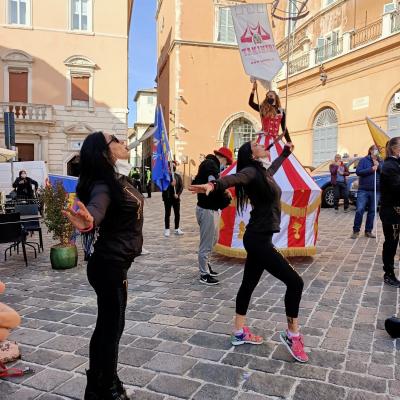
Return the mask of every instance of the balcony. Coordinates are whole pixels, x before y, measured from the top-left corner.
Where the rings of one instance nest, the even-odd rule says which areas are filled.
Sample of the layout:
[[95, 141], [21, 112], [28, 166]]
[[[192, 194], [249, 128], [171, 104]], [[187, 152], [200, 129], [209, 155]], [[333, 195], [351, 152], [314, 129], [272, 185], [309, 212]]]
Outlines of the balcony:
[[343, 37], [339, 38], [339, 39], [320, 47], [315, 48], [315, 64], [320, 64], [328, 59], [335, 57], [343, 53]]
[[[400, 12], [395, 12], [384, 14], [382, 18], [366, 26], [356, 30], [344, 33], [342, 37], [333, 40], [323, 46], [313, 48], [294, 59], [289, 62], [289, 76], [314, 67], [326, 61], [348, 53], [352, 51], [396, 34], [400, 32]], [[291, 36], [290, 46], [295, 52], [298, 44], [307, 39], [306, 28], [305, 26]], [[288, 48], [288, 40], [286, 38], [277, 44], [277, 49], [282, 59], [286, 56]], [[286, 74], [279, 76], [278, 80], [284, 79]]]
[[4, 102], [0, 102], [0, 119], [4, 119], [4, 112], [14, 112], [14, 117], [16, 122], [50, 123], [54, 123], [53, 112], [53, 107], [50, 105], [36, 104], [28, 103]]
[[351, 42], [351, 50], [361, 46], [376, 40], [382, 36], [382, 19], [368, 25], [363, 28], [354, 31]]

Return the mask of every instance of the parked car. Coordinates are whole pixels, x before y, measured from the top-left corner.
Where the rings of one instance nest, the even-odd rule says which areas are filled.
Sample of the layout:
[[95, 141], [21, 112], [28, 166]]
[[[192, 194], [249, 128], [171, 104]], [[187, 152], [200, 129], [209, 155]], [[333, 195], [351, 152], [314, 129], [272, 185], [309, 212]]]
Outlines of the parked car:
[[[331, 185], [330, 178], [331, 178], [329, 168], [330, 164], [334, 161], [328, 160], [315, 168], [310, 174], [313, 179], [322, 190], [322, 207], [329, 208], [333, 207], [334, 203], [334, 197], [333, 186]], [[350, 174], [347, 178], [347, 183], [349, 191], [349, 197], [350, 203], [354, 204], [356, 203], [358, 184], [358, 178], [355, 173], [358, 163], [361, 157], [355, 157], [351, 158], [343, 159], [344, 164], [348, 167]]]
[[311, 172], [315, 170], [315, 167], [314, 166], [310, 166], [306, 165], [308, 166], [303, 166], [304, 169], [310, 174], [311, 174]]

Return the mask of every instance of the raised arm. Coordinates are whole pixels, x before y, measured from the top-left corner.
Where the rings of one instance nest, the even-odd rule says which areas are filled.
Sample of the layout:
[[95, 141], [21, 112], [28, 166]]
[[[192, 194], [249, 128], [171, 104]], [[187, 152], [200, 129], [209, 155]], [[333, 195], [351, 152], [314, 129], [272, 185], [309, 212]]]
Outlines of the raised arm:
[[284, 161], [292, 152], [293, 145], [291, 143], [287, 143], [284, 147], [284, 148], [282, 152], [279, 157], [276, 158], [268, 169], [267, 172], [270, 176], [273, 176], [277, 171]]
[[251, 108], [258, 112], [260, 111], [260, 108], [258, 104], [254, 102], [254, 91], [252, 91], [249, 98], [249, 102], [248, 103]]

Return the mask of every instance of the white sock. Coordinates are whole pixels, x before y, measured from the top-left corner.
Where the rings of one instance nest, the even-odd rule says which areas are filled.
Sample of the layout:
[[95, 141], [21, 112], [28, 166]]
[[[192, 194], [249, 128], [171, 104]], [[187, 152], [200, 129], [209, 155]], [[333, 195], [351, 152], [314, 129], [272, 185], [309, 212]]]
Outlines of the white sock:
[[243, 334], [243, 329], [239, 329], [241, 330], [235, 330], [234, 333], [235, 336], [238, 336]]
[[300, 335], [299, 332], [295, 333], [291, 332], [288, 328], [287, 333], [288, 337], [290, 338], [294, 337], [298, 337]]

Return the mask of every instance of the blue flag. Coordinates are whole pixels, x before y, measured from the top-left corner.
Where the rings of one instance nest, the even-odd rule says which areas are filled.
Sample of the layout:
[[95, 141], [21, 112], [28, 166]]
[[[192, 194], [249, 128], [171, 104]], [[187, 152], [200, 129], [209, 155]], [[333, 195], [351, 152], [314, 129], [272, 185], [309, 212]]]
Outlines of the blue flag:
[[162, 108], [159, 104], [156, 109], [155, 118], [155, 133], [153, 134], [152, 145], [152, 179], [159, 189], [163, 191], [167, 189], [171, 181], [168, 160], [170, 152], [168, 137], [166, 132]]

